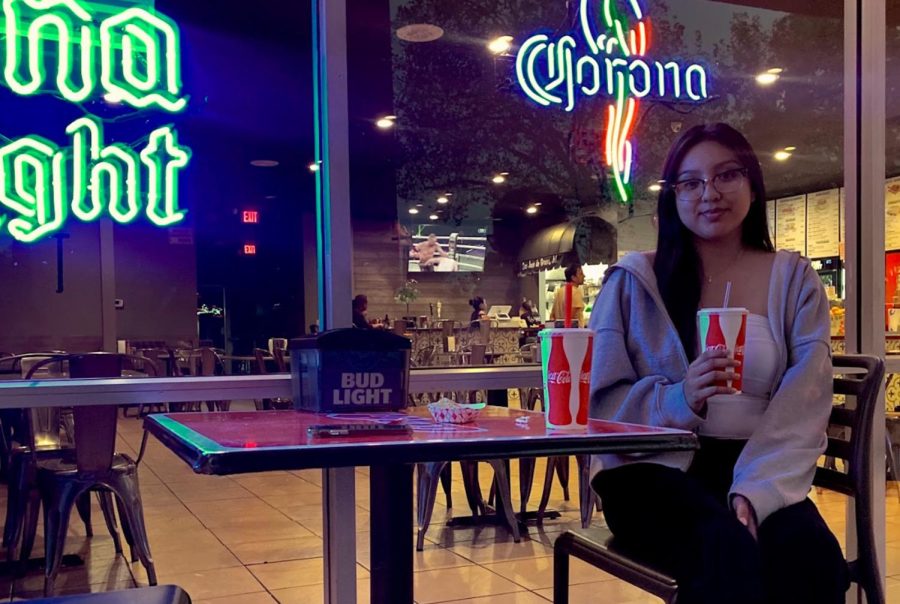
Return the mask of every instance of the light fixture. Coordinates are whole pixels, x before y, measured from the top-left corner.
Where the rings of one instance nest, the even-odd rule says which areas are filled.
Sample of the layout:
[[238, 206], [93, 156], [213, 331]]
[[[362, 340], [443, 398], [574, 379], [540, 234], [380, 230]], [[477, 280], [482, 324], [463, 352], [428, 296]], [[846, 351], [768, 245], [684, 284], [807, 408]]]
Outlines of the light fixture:
[[538, 212], [538, 208], [536, 206], [532, 205], [527, 208], [526, 211], [527, 214], [532, 215], [536, 214]]
[[540, 207], [542, 204], [542, 202], [537, 202], [533, 204], [535, 207]]
[[500, 55], [506, 53], [512, 46], [513, 37], [506, 35], [495, 38], [488, 44], [488, 48], [493, 54]]
[[767, 73], [778, 75], [785, 71], [781, 68], [771, 68], [767, 70]]
[[449, 199], [445, 194], [437, 198], [437, 203], [442, 205], [445, 204], [449, 203]]
[[419, 210], [417, 208], [413, 207], [408, 210], [409, 214], [414, 215], [418, 214], [419, 212]]
[[392, 115], [380, 117], [376, 122], [376, 126], [381, 129], [386, 130], [391, 128], [395, 126], [396, 116]]
[[777, 70], [769, 70], [765, 72], [758, 74], [755, 78], [757, 83], [762, 86], [768, 86], [775, 83], [780, 77], [781, 69]]
[[440, 27], [432, 24], [424, 23], [405, 25], [396, 31], [397, 38], [408, 42], [421, 43], [435, 41], [443, 36], [444, 30]]
[[310, 172], [316, 172], [320, 170], [320, 165], [316, 162], [314, 162], [309, 164], [308, 168]]
[[660, 183], [654, 183], [649, 186], [648, 189], [651, 192], [657, 192], [661, 191], [662, 187]]
[[792, 152], [796, 150], [796, 147], [794, 146], [789, 146], [784, 148], [784, 150], [788, 152]]
[[774, 159], [781, 162], [785, 161], [790, 158], [792, 154], [786, 150], [779, 150], [773, 154]]
[[279, 165], [279, 161], [274, 160], [257, 159], [259, 160], [253, 160], [249, 163], [253, 166], [257, 167], [266, 168], [276, 167]]
[[507, 173], [499, 173], [492, 178], [492, 182], [495, 184], [502, 184], [506, 182], [506, 177]]
[[432, 214], [430, 215], [429, 216], [429, 220], [435, 221], [439, 219], [439, 216], [436, 214]]

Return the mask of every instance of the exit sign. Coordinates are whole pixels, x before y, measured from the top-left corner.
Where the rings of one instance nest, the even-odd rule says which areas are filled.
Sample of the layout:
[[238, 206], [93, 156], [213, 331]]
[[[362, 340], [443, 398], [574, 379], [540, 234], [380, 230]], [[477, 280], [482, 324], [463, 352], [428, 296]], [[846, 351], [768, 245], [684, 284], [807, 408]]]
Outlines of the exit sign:
[[259, 212], [257, 211], [246, 210], [242, 212], [242, 222], [246, 224], [257, 224], [259, 221]]
[[245, 244], [243, 247], [243, 251], [244, 255], [256, 255], [256, 245], [254, 244]]

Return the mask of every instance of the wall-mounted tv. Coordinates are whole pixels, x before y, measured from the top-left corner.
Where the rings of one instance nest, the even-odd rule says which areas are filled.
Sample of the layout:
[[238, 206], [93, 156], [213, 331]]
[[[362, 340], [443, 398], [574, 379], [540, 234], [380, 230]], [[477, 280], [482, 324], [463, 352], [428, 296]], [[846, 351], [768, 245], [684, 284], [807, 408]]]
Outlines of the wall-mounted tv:
[[424, 224], [413, 225], [408, 263], [408, 272], [482, 272], [484, 268], [487, 243], [487, 228], [481, 227]]

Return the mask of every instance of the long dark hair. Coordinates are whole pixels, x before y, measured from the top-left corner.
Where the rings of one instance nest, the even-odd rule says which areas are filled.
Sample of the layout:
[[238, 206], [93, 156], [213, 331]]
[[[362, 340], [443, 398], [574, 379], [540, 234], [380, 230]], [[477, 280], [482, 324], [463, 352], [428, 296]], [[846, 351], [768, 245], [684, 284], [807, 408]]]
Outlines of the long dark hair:
[[687, 153], [698, 144], [708, 141], [715, 142], [733, 151], [738, 161], [746, 170], [752, 193], [750, 209], [742, 224], [742, 244], [748, 248], [774, 252], [767, 225], [765, 186], [760, 163], [750, 144], [740, 132], [725, 123], [696, 125], [687, 130], [671, 147], [664, 166], [662, 178], [666, 184], [659, 194], [657, 211], [659, 228], [657, 248], [653, 267], [662, 299], [678, 333], [689, 359], [696, 359], [696, 314], [700, 301], [702, 285], [702, 263], [693, 241], [693, 235], [682, 222], [678, 214], [674, 187], [680, 166]]

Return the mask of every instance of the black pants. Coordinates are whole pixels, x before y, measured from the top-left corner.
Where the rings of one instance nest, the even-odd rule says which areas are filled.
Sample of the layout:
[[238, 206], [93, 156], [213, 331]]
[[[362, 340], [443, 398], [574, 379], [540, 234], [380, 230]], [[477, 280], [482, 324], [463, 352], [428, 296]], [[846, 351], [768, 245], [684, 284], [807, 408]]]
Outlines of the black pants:
[[774, 512], [758, 527], [758, 543], [729, 509], [727, 501], [734, 465], [745, 442], [701, 438], [701, 447], [687, 473], [657, 464], [638, 463], [600, 472], [592, 483], [602, 500], [605, 518], [619, 545], [631, 549], [671, 570], [679, 583], [679, 604], [842, 604], [849, 585], [849, 573], [839, 545], [813, 503], [808, 499]]

